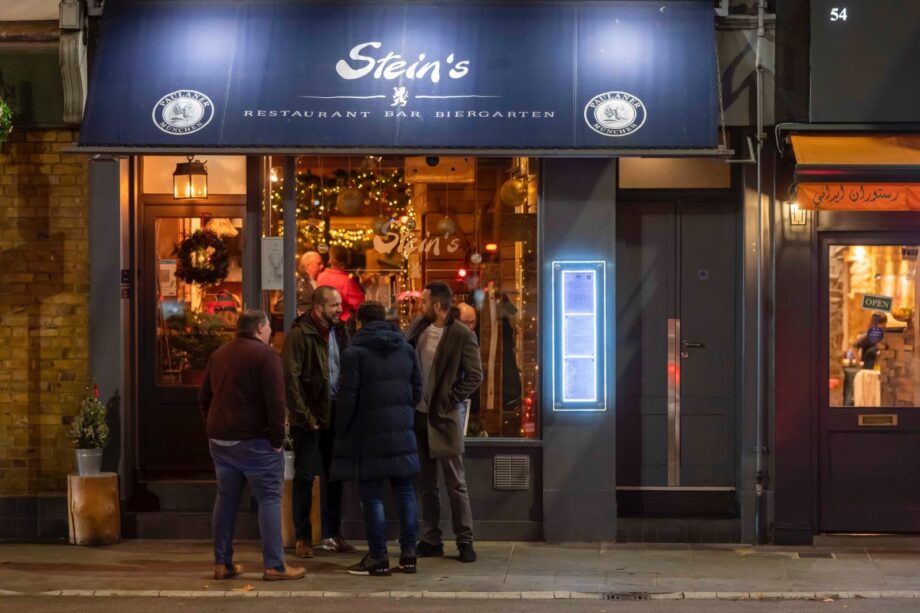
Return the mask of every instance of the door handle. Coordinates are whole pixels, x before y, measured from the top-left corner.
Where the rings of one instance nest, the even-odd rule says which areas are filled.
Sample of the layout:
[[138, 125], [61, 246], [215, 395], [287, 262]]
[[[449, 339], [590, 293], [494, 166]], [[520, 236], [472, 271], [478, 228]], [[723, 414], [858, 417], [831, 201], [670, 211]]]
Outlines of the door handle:
[[685, 348], [689, 348], [700, 349], [705, 348], [705, 344], [697, 342], [691, 342], [684, 340], [681, 341], [681, 346]]

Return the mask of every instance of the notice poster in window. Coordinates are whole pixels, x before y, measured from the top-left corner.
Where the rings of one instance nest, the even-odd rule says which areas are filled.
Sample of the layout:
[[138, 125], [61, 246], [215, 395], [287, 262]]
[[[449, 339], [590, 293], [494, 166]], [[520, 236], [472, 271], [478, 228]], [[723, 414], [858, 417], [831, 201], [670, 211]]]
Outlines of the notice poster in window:
[[564, 401], [569, 402], [592, 402], [597, 400], [596, 379], [596, 366], [594, 358], [566, 358], [563, 363], [563, 377]]
[[566, 271], [561, 274], [563, 278], [564, 306], [566, 315], [579, 314], [590, 314], [594, 313], [595, 271]]
[[596, 344], [596, 322], [594, 317], [590, 315], [566, 315], [563, 322], [565, 351], [566, 357], [581, 356], [594, 357]]
[[162, 297], [176, 297], [178, 293], [178, 287], [176, 274], [177, 266], [177, 259], [159, 259], [159, 266], [158, 276], [159, 292]]
[[284, 272], [283, 237], [262, 237], [262, 290], [284, 290]]
[[605, 346], [605, 309], [604, 304], [605, 262], [553, 262], [553, 326], [553, 366], [554, 410], [574, 410], [601, 411], [606, 410]]

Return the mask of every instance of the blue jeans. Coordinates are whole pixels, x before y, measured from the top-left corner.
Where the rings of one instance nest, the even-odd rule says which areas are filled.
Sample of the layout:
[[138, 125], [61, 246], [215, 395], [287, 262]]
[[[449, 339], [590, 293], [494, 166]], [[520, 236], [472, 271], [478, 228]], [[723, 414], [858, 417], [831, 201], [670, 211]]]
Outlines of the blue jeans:
[[233, 561], [233, 534], [243, 488], [247, 480], [258, 505], [259, 526], [263, 547], [264, 568], [280, 568], [284, 566], [281, 515], [284, 464], [283, 453], [276, 452], [267, 439], [253, 439], [240, 442], [231, 446], [223, 446], [209, 441], [210, 451], [215, 467], [217, 479], [217, 495], [213, 511], [212, 528], [216, 564], [230, 565]]
[[[387, 558], [387, 542], [383, 499], [384, 489], [384, 479], [360, 481], [360, 490], [370, 555], [377, 560]], [[410, 478], [394, 478], [390, 480], [397, 503], [400, 527], [400, 547], [403, 552], [415, 551], [418, 522], [414, 484]]]

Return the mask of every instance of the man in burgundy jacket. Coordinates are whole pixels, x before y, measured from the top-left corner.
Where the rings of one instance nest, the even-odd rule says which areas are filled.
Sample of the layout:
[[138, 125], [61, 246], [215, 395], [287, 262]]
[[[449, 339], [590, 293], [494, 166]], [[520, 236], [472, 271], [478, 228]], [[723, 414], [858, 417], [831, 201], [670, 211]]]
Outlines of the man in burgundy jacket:
[[217, 495], [214, 507], [212, 526], [215, 554], [214, 579], [225, 579], [239, 575], [243, 567], [233, 563], [232, 536], [243, 487], [246, 481], [258, 503], [259, 525], [263, 544], [264, 580], [300, 579], [305, 575], [305, 569], [289, 566], [285, 563], [282, 538], [283, 446], [286, 407], [281, 357], [267, 344], [271, 333], [270, 322], [263, 311], [246, 310], [239, 317], [236, 338], [218, 349], [210, 356], [199, 395], [200, 404], [206, 421], [209, 444], [217, 479]]

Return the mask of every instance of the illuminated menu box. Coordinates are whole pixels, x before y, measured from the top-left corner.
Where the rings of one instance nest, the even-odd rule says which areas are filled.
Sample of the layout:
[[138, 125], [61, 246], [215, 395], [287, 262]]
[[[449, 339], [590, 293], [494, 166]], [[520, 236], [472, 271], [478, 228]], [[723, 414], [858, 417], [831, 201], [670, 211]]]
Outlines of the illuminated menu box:
[[605, 264], [600, 261], [553, 262], [553, 366], [554, 410], [606, 410], [605, 325]]

